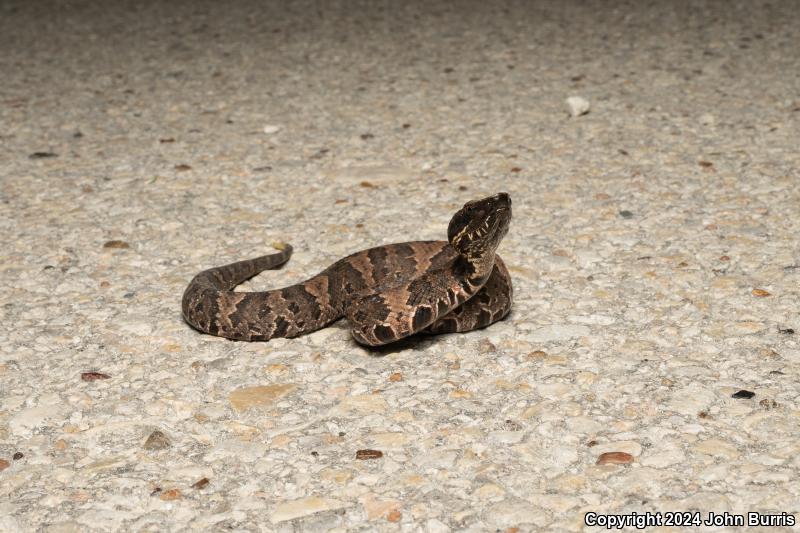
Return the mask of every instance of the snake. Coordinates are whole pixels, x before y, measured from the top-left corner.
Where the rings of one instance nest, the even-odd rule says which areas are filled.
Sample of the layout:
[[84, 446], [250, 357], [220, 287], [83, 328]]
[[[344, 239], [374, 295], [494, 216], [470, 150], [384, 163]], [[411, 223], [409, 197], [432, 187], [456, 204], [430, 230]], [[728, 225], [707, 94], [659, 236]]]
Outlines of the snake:
[[511, 217], [511, 199], [507, 193], [501, 192], [492, 196], [467, 202], [449, 221], [446, 240], [404, 242], [379, 246], [359, 251], [340, 259], [318, 274], [302, 282], [279, 289], [252, 292], [234, 291], [236, 286], [265, 270], [279, 268], [290, 259], [293, 249], [288, 243], [274, 253], [204, 270], [190, 281], [182, 297], [182, 315], [187, 323], [200, 332], [239, 341], [267, 341], [274, 338], [292, 338], [315, 331], [343, 318], [347, 318], [353, 338], [364, 346], [382, 346], [419, 333], [433, 334], [460, 333], [486, 327], [506, 317], [512, 306], [513, 291], [510, 273], [496, 251], [509, 228]]

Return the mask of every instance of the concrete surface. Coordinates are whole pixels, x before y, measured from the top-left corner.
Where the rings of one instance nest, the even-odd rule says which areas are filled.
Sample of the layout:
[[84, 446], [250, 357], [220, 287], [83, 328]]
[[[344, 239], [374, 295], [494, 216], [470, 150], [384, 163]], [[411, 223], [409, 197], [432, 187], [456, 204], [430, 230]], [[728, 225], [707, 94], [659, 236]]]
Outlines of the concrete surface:
[[[0, 531], [37, 531], [583, 531], [585, 514], [678, 511], [792, 513], [800, 512], [800, 359], [798, 306], [800, 206], [800, 12], [797, 2], [313, 2], [14, 2], [0, 4], [0, 255]], [[179, 300], [186, 283], [200, 269], [269, 251], [271, 242], [290, 241], [298, 251], [287, 268], [256, 277], [248, 287], [277, 287], [313, 274], [347, 252], [387, 242], [444, 237], [448, 219], [463, 202], [502, 190], [513, 195], [515, 219], [500, 251], [513, 272], [517, 299], [511, 318], [485, 331], [430, 339], [376, 356], [353, 343], [343, 323], [300, 339], [247, 344], [201, 336], [181, 322]], [[589, 102], [589, 113], [571, 115], [566, 99], [575, 96]], [[649, 530], [742, 530], [699, 526]], [[752, 398], [732, 398], [739, 389], [756, 393]]]

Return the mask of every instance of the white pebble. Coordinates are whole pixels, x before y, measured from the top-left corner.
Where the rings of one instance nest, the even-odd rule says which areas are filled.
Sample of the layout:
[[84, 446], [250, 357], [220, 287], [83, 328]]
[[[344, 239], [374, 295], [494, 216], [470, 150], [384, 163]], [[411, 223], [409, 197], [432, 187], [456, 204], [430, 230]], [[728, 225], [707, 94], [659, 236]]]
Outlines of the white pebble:
[[716, 118], [710, 113], [705, 113], [701, 115], [700, 115], [699, 119], [701, 124], [703, 125], [707, 125], [712, 126], [716, 124]]
[[566, 102], [569, 108], [570, 115], [574, 117], [580, 116], [588, 113], [590, 109], [590, 105], [588, 101], [582, 97], [576, 96], [571, 96], [566, 99]]
[[280, 126], [276, 125], [265, 125], [263, 129], [263, 132], [268, 135], [276, 133], [281, 129]]

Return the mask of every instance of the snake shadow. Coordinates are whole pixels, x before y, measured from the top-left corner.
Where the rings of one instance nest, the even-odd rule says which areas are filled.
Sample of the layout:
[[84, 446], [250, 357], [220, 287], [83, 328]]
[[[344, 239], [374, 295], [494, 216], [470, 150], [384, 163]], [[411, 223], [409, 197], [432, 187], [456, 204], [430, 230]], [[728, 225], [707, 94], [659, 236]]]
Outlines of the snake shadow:
[[436, 337], [442, 337], [442, 335], [416, 334], [388, 344], [380, 346], [375, 346], [359, 345], [367, 351], [372, 356], [377, 357], [381, 357], [412, 349], [423, 349], [438, 341]]

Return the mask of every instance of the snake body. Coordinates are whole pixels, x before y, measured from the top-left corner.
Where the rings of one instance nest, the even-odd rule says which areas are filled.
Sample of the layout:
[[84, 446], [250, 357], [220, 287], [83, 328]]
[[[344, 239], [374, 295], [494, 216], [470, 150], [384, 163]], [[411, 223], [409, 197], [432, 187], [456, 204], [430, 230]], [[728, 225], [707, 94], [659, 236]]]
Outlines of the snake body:
[[348, 318], [353, 336], [359, 343], [372, 346], [384, 345], [416, 333], [440, 333], [463, 332], [487, 326], [505, 317], [511, 309], [513, 290], [508, 270], [495, 251], [507, 231], [511, 216], [511, 200], [505, 192], [490, 197], [469, 202], [453, 216], [449, 225], [447, 241], [416, 241], [379, 246], [357, 252], [339, 260], [323, 271], [303, 282], [280, 289], [258, 292], [233, 292], [236, 286], [264, 270], [278, 268], [291, 258], [291, 245], [275, 253], [202, 271], [193, 278], [183, 294], [182, 310], [185, 320], [199, 331], [236, 340], [263, 341], [278, 337], [295, 337], [321, 328], [343, 317]]

